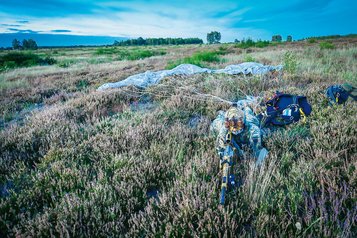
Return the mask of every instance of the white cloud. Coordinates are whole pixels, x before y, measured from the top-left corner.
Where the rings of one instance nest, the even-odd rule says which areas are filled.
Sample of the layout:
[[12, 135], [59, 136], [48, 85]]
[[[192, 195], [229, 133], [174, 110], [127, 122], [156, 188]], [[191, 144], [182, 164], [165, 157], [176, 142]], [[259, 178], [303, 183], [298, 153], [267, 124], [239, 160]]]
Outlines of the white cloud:
[[[214, 30], [222, 33], [222, 42], [232, 41], [236, 38], [240, 39], [244, 37], [264, 38], [269, 34], [263, 30], [246, 28], [239, 28], [231, 29], [230, 24], [242, 20], [242, 14], [249, 10], [248, 8], [239, 9], [219, 18], [212, 17], [212, 14], [219, 11], [227, 11], [227, 6], [219, 7], [209, 4], [200, 6], [198, 5], [189, 6], [189, 1], [185, 7], [169, 6], [161, 4], [152, 5], [146, 4], [135, 5], [128, 2], [125, 5], [121, 4], [120, 6], [113, 3], [108, 4], [111, 6], [126, 7], [134, 9], [136, 11], [111, 12], [106, 15], [102, 14], [90, 15], [73, 15], [68, 17], [56, 18], [37, 18], [21, 16], [21, 19], [25, 18], [30, 20], [23, 28], [30, 29], [34, 31], [41, 31], [50, 33], [53, 29], [64, 29], [72, 31], [63, 34], [97, 35], [137, 37], [198, 37], [205, 40], [207, 33]], [[19, 20], [11, 16], [7, 16], [6, 23], [10, 23]], [[7, 32], [6, 28], [0, 26], [0, 31]]]

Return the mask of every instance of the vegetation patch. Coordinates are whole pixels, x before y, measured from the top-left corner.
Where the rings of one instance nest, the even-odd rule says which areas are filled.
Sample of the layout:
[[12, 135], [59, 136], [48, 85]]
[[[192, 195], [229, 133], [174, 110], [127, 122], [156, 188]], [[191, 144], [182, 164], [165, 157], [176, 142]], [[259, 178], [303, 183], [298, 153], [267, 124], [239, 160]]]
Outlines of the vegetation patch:
[[320, 44], [320, 49], [335, 49], [335, 46], [332, 42], [326, 41], [322, 42]]
[[97, 55], [110, 55], [114, 57], [114, 59], [119, 60], [137, 60], [146, 58], [154, 56], [158, 56], [166, 54], [166, 52], [162, 50], [152, 50], [136, 48], [132, 49], [127, 49], [115, 47], [112, 47], [108, 48], [100, 48], [94, 53]]
[[206, 67], [205, 63], [207, 63], [220, 62], [221, 60], [219, 56], [219, 55], [224, 54], [225, 50], [223, 47], [221, 50], [217, 51], [203, 51], [194, 53], [192, 56], [181, 59], [174, 61], [169, 62], [167, 66], [166, 65], [166, 69], [172, 69], [181, 64], [193, 64], [202, 67]]
[[14, 68], [23, 67], [28, 67], [38, 65], [52, 65], [56, 63], [56, 60], [48, 56], [44, 58], [32, 53], [12, 52], [11, 52], [4, 55], [0, 56], [0, 71], [1, 71]]
[[290, 74], [294, 74], [296, 72], [297, 66], [297, 61], [296, 57], [294, 53], [290, 51], [287, 51], [284, 55], [284, 70], [290, 73]]
[[256, 62], [257, 60], [253, 57], [251, 55], [247, 54], [244, 59], [244, 62]]
[[245, 49], [252, 47], [263, 48], [268, 46], [272, 44], [268, 41], [265, 41], [259, 40], [255, 42], [255, 41], [251, 39], [246, 39], [248, 40], [243, 39], [242, 41], [236, 44], [235, 45], [236, 48], [240, 48]]
[[308, 41], [307, 39], [308, 43], [312, 43], [310, 44], [315, 43], [317, 42], [316, 38], [309, 38]]

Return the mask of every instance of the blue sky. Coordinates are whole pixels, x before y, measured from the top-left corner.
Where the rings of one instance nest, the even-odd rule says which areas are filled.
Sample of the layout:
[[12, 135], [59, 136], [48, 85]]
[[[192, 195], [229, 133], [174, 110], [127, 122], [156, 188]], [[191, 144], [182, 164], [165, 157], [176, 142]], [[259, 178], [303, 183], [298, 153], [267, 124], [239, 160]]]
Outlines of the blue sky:
[[173, 0], [169, 1], [147, 0], [120, 1], [106, 0], [90, 1], [92, 0], [0, 0], [0, 33], [24, 33], [89, 35], [135, 37], [199, 37], [205, 40], [207, 32], [214, 30], [221, 32], [223, 42], [250, 37], [256, 39], [270, 39], [273, 34], [281, 34], [285, 39], [287, 35], [292, 35], [296, 39], [312, 36], [357, 33], [357, 0], [287, 0], [283, 1], [243, 0], [230, 1], [226, 0], [195, 0], [185, 1]]

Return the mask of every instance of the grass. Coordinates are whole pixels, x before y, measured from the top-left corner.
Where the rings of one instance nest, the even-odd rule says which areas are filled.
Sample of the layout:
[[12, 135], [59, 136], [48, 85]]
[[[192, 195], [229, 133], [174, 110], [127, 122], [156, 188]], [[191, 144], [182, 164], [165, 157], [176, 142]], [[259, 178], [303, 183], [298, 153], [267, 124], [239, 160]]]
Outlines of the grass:
[[[32, 102], [45, 102], [44, 108], [30, 115], [24, 123], [2, 128], [0, 135], [0, 237], [77, 236], [103, 237], [112, 236], [137, 237], [174, 237], [235, 236], [252, 237], [256, 236], [321, 237], [354, 237], [356, 233], [356, 199], [357, 183], [355, 159], [357, 155], [355, 119], [357, 104], [351, 100], [344, 106], [327, 107], [327, 98], [320, 92], [330, 85], [344, 82], [345, 77], [355, 83], [357, 45], [353, 44], [346, 46], [332, 40], [336, 50], [321, 50], [315, 45], [301, 47], [294, 44], [254, 50], [248, 54], [257, 61], [272, 64], [296, 64], [293, 70], [279, 76], [277, 81], [258, 77], [234, 75], [204, 74], [168, 78], [158, 85], [143, 90], [128, 88], [96, 93], [95, 88], [105, 82], [126, 78], [135, 73], [164, 68], [167, 61], [200, 55], [194, 52], [215, 52], [211, 64], [215, 67], [222, 67], [221, 58], [228, 64], [244, 61], [247, 53], [231, 45], [214, 46], [195, 48], [191, 46], [167, 48], [167, 54], [135, 61], [115, 61], [94, 65], [76, 61], [68, 69], [55, 66], [39, 66], [11, 70], [0, 73], [0, 85], [9, 84], [0, 90], [1, 112], [6, 111], [6, 119], [11, 121], [11, 110], [24, 110]], [[227, 105], [199, 98], [192, 90], [219, 96], [228, 100], [235, 100], [246, 95], [257, 95], [277, 90], [306, 96], [314, 109], [306, 124], [299, 123], [289, 126], [263, 141], [270, 153], [266, 163], [259, 169], [254, 166], [254, 159], [250, 157], [235, 167], [235, 173], [243, 178], [243, 185], [228, 194], [228, 204], [223, 208], [218, 205], [220, 179], [215, 148], [215, 137], [209, 135], [209, 126], [219, 109], [227, 110]], [[64, 59], [80, 57], [87, 59], [92, 58], [96, 49], [69, 51], [58, 49], [58, 55], [65, 53]], [[132, 110], [134, 103], [156, 105], [149, 110]], [[212, 59], [211, 54], [196, 56], [202, 62]], [[147, 194], [154, 190], [159, 192], [157, 200]], [[192, 127], [192, 118], [199, 118], [200, 123]]]
[[335, 47], [333, 43], [332, 42], [324, 41], [320, 43], [320, 49], [334, 49]]
[[108, 48], [100, 48], [96, 50], [95, 54], [100, 55], [111, 55], [117, 60], [137, 60], [146, 58], [154, 56], [158, 56], [166, 54], [166, 52], [162, 50], [156, 51], [158, 50], [154, 50], [146, 49], [142, 47], [133, 48], [129, 50], [122, 47], [112, 47]]
[[166, 69], [171, 69], [181, 64], [193, 64], [201, 67], [205, 67], [205, 63], [209, 63], [208, 62], [212, 63], [216, 62], [220, 62], [220, 58], [219, 55], [225, 50], [221, 50], [219, 51], [214, 51], [216, 52], [208, 51], [197, 52], [192, 55], [192, 56], [170, 62], [168, 64], [166, 67]]
[[0, 75], [0, 91], [8, 90], [11, 89], [20, 88], [24, 88], [28, 86], [28, 82], [24, 81], [26, 80], [10, 81], [6, 80], [4, 76], [2, 75]]

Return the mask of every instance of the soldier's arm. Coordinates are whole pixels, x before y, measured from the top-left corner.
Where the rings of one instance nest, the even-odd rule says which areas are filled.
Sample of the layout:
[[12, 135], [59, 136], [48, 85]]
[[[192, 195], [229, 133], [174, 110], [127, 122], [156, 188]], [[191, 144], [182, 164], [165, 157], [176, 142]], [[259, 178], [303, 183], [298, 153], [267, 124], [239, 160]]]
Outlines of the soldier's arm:
[[217, 152], [221, 152], [224, 151], [225, 147], [225, 142], [226, 138], [227, 130], [226, 128], [221, 128], [221, 129], [218, 136], [217, 135], [216, 144], [216, 148]]
[[248, 131], [249, 129], [249, 138], [250, 146], [253, 148], [254, 152], [261, 149], [262, 148], [261, 137], [261, 131], [259, 125], [259, 121], [256, 116], [255, 117], [251, 109], [247, 107], [244, 111], [245, 115], [245, 126], [246, 124]]

